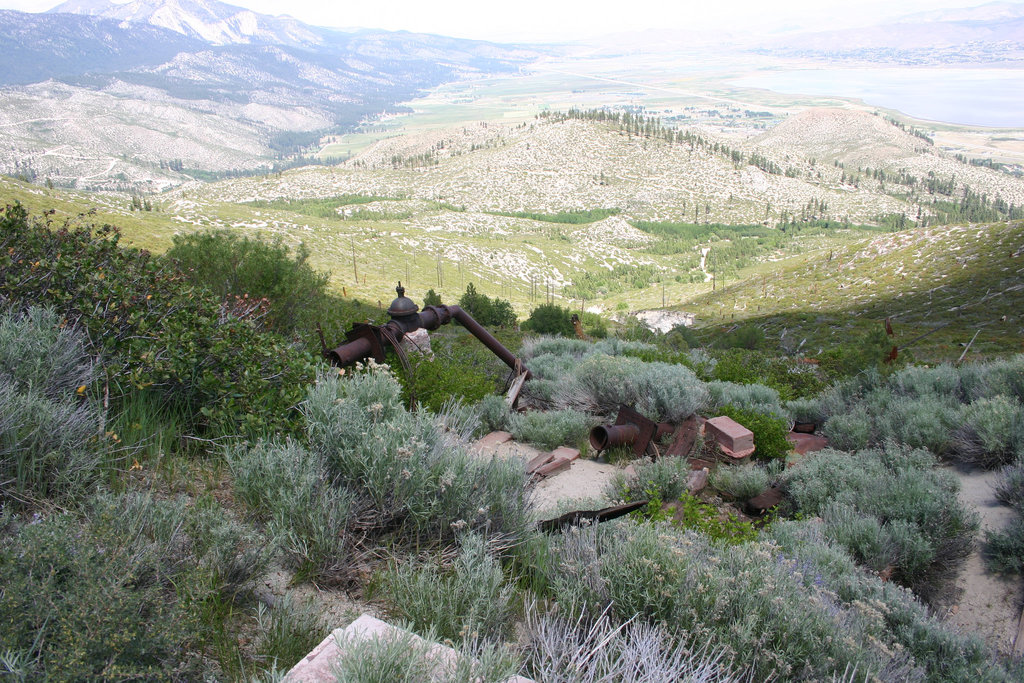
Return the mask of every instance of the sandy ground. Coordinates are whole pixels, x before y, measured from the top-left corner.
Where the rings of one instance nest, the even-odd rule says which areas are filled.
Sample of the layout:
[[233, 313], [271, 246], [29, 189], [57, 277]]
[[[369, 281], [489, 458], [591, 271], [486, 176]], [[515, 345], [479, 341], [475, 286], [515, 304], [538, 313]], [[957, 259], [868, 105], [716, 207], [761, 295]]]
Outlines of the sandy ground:
[[[586, 510], [609, 505], [603, 494], [605, 487], [619, 470], [617, 466], [579, 459], [573, 462], [570, 469], [540, 482], [535, 488], [533, 501], [534, 509], [544, 514], [573, 509], [573, 506], [566, 506], [567, 501], [579, 501]], [[603, 499], [595, 506], [596, 499]]]
[[956, 581], [957, 598], [947, 611], [947, 622], [969, 632], [975, 632], [1003, 654], [1010, 654], [1013, 649], [1024, 602], [1024, 582], [1018, 577], [1007, 578], [987, 572], [980, 550], [985, 530], [1002, 528], [1013, 518], [1014, 512], [996, 500], [993, 490], [997, 475], [996, 471], [958, 469], [954, 470], [962, 484], [961, 501], [976, 508], [981, 516], [981, 529], [978, 536], [978, 547], [966, 561]]
[[[620, 469], [616, 466], [579, 458], [572, 462], [571, 467], [539, 481], [534, 488], [532, 506], [540, 519], [574, 509], [593, 509], [610, 504], [604, 496], [604, 489]], [[496, 445], [489, 445], [485, 437], [472, 446], [473, 450], [483, 457], [519, 458], [526, 462], [545, 451], [510, 440]]]

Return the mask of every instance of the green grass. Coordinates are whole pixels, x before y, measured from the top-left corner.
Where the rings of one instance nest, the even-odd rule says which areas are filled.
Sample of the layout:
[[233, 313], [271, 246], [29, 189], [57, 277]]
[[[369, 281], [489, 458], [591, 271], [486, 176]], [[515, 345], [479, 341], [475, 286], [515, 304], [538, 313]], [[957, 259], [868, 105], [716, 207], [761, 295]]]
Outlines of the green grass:
[[497, 211], [487, 212], [496, 215], [546, 222], [579, 225], [592, 223], [620, 213], [618, 208], [606, 209], [572, 210], [553, 213], [545, 213], [524, 211], [514, 212], [503, 212]]

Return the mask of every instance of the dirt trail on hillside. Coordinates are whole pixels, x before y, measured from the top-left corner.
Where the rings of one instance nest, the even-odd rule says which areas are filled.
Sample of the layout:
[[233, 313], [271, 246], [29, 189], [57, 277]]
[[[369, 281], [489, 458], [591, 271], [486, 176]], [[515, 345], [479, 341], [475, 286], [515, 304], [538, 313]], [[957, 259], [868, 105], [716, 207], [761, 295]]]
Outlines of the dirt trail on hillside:
[[1018, 577], [1006, 577], [990, 573], [981, 552], [985, 529], [997, 530], [1006, 526], [1016, 513], [996, 500], [993, 488], [999, 471], [985, 471], [978, 469], [953, 468], [961, 483], [960, 501], [977, 509], [981, 517], [981, 528], [978, 533], [976, 549], [965, 562], [956, 581], [956, 597], [946, 612], [948, 623], [965, 631], [978, 634], [1001, 653], [1008, 654], [1013, 651], [1024, 601], [1024, 582]]

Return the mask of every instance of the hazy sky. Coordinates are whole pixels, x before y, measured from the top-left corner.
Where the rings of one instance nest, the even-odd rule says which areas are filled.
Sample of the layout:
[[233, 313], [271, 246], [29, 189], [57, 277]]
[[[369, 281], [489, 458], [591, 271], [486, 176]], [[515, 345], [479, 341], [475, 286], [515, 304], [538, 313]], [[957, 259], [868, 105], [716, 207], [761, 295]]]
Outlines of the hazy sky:
[[[336, 3], [319, 0], [227, 0], [232, 4], [269, 14], [287, 14], [312, 25], [342, 27], [366, 27], [427, 32], [460, 37], [496, 40], [570, 40], [626, 31], [653, 29], [692, 29], [756, 30], [762, 33], [797, 27], [813, 29], [865, 25], [919, 11], [984, 4], [969, 0], [677, 0], [667, 7], [619, 0], [516, 0], [510, 3], [481, 0], [385, 0]], [[59, 4], [54, 0], [0, 0], [0, 8], [34, 12], [43, 11]], [[1008, 0], [1019, 5], [1023, 0]]]

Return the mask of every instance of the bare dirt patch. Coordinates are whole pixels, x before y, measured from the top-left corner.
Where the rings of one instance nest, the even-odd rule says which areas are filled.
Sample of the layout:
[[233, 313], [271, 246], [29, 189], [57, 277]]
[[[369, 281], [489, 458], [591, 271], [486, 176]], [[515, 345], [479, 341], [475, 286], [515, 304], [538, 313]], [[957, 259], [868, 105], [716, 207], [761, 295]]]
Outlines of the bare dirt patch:
[[946, 610], [947, 622], [967, 632], [977, 633], [1002, 654], [1010, 654], [1013, 649], [1024, 600], [1024, 582], [1018, 577], [996, 575], [988, 571], [981, 550], [985, 529], [1001, 529], [1013, 518], [1013, 511], [996, 500], [993, 489], [998, 472], [959, 468], [955, 470], [962, 484], [961, 501], [976, 508], [981, 516], [981, 527], [978, 537], [978, 546], [962, 567], [955, 584], [957, 596]]

